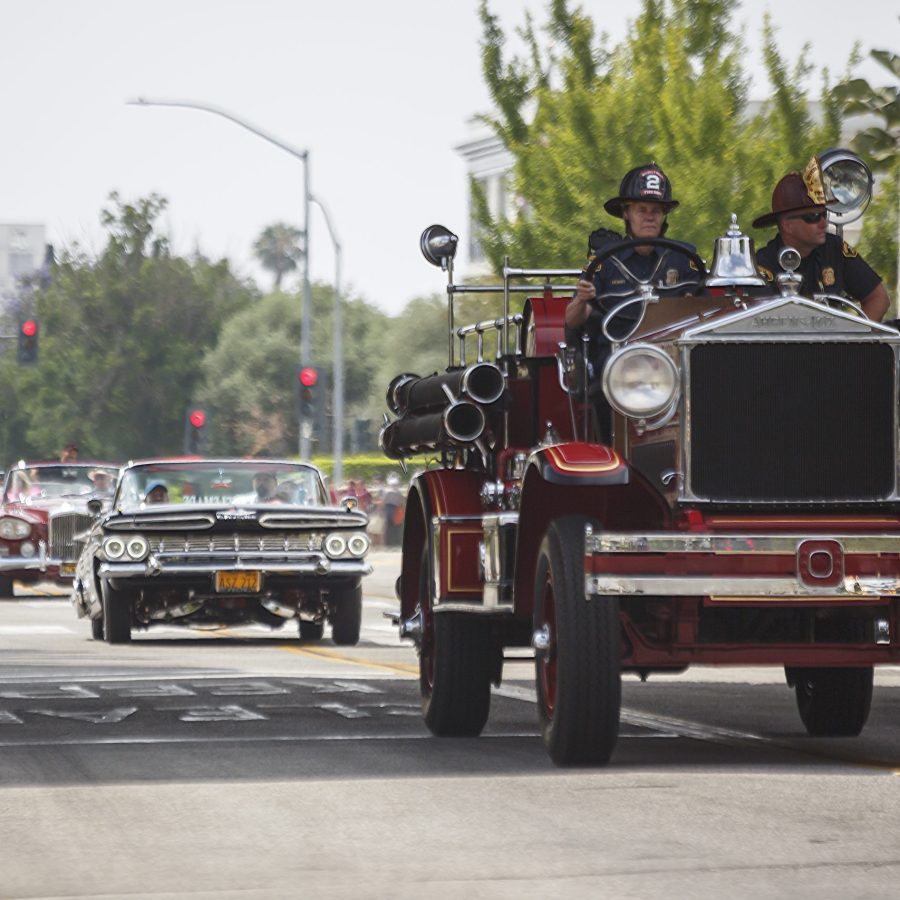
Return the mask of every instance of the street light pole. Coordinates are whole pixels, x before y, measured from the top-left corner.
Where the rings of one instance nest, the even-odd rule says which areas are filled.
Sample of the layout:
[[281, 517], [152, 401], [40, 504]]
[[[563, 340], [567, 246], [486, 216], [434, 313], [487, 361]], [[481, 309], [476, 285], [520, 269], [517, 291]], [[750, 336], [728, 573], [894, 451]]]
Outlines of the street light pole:
[[328, 210], [318, 198], [311, 196], [310, 201], [319, 207], [324, 217], [329, 234], [333, 243], [335, 260], [333, 331], [333, 397], [332, 410], [334, 466], [332, 480], [338, 490], [343, 482], [342, 458], [343, 454], [344, 386], [343, 344], [343, 307], [341, 278], [342, 248], [334, 230]]
[[[304, 181], [303, 185], [304, 201], [303, 248], [304, 261], [303, 270], [303, 291], [301, 315], [301, 332], [300, 365], [304, 367], [311, 365], [311, 352], [310, 345], [311, 323], [310, 242], [310, 205], [309, 150], [298, 149], [266, 132], [234, 114], [220, 107], [202, 102], [173, 99], [151, 99], [140, 97], [134, 100], [125, 101], [128, 105], [177, 107], [205, 111], [225, 118], [301, 160], [304, 165]], [[298, 447], [301, 459], [309, 459], [312, 423], [303, 419], [300, 423]]]

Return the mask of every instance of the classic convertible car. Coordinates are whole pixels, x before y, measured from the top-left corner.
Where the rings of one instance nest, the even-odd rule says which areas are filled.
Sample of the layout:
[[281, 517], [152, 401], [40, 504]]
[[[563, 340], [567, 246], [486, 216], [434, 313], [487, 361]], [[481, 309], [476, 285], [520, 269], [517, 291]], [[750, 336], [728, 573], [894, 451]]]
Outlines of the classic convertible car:
[[133, 628], [148, 628], [153, 625], [232, 625], [258, 623], [280, 628], [287, 620], [297, 620], [301, 639], [318, 640], [328, 620], [335, 644], [352, 645], [359, 641], [362, 603], [361, 578], [372, 570], [365, 558], [370, 544], [366, 531], [368, 519], [352, 498], [339, 507], [330, 504], [320, 472], [314, 466], [286, 460], [192, 459], [151, 459], [123, 467], [111, 509], [104, 512], [99, 503], [90, 503], [94, 521], [79, 537], [83, 548], [78, 559], [72, 600], [80, 617], [90, 617], [93, 637], [112, 643], [129, 642]]
[[47, 580], [69, 585], [74, 574], [77, 555], [73, 536], [85, 528], [91, 518], [86, 505], [89, 499], [110, 502], [119, 467], [113, 463], [44, 461], [40, 462], [20, 461], [6, 473], [0, 507], [0, 597], [13, 597], [13, 580], [32, 583]]

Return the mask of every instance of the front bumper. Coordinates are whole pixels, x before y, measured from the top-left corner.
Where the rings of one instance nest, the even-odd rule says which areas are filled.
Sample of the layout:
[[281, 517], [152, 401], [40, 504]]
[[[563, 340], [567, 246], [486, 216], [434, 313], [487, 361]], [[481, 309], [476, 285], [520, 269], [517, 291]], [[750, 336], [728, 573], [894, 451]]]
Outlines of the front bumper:
[[900, 595], [900, 534], [867, 533], [817, 534], [753, 533], [716, 534], [689, 532], [622, 533], [594, 533], [589, 527], [586, 532], [585, 596], [703, 596], [714, 602], [776, 602], [780, 600], [791, 604], [873, 602]]
[[[28, 557], [18, 556], [0, 556], [0, 572], [4, 573], [17, 572], [49, 573], [54, 576], [70, 577], [74, 575], [75, 564], [74, 560], [65, 560], [49, 555], [47, 551], [47, 546], [42, 540], [38, 545], [37, 555]], [[67, 567], [68, 571], [64, 571]]]
[[161, 559], [151, 554], [145, 561], [129, 563], [101, 563], [98, 570], [100, 580], [175, 578], [197, 576], [212, 576], [217, 572], [258, 571], [265, 575], [293, 575], [307, 577], [360, 577], [370, 574], [373, 570], [372, 566], [364, 560], [332, 560], [325, 557], [312, 559], [279, 561], [247, 558], [220, 560], [186, 561]]

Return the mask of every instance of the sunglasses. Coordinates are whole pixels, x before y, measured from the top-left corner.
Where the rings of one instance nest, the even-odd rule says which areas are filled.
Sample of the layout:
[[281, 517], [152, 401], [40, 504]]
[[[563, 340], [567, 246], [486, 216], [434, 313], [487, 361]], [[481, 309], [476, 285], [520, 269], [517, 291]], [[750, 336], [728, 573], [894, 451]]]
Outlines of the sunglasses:
[[814, 224], [819, 222], [827, 216], [827, 212], [823, 211], [816, 212], [793, 216], [794, 219], [799, 219], [808, 224]]

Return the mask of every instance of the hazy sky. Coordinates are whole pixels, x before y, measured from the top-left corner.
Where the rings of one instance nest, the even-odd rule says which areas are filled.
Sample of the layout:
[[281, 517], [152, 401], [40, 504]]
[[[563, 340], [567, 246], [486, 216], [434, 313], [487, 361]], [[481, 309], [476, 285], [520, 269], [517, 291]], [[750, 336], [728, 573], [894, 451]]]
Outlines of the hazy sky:
[[[1, 0], [0, 62], [5, 126], [0, 156], [3, 185], [0, 222], [45, 223], [51, 243], [100, 250], [104, 239], [98, 215], [112, 189], [130, 201], [155, 191], [170, 201], [163, 222], [177, 252], [231, 257], [238, 272], [270, 285], [253, 261], [251, 245], [264, 227], [278, 220], [301, 226], [303, 165], [299, 160], [223, 118], [195, 110], [129, 107], [124, 101], [138, 96], [195, 101], [219, 106], [298, 149], [309, 149], [311, 189], [328, 207], [343, 248], [345, 288], [396, 314], [412, 297], [443, 289], [442, 276], [419, 255], [418, 234], [431, 222], [441, 222], [461, 234], [465, 228], [467, 188], [464, 163], [452, 148], [468, 138], [467, 119], [490, 103], [481, 76], [477, 0], [387, 0], [383, 2], [291, 0]], [[757, 22], [766, 8], [774, 9], [781, 50], [790, 56], [809, 40], [817, 63], [841, 72], [856, 39], [867, 53], [873, 47], [900, 50], [900, 24], [889, 0], [744, 1], [735, 18], [749, 23], [747, 70], [761, 72]], [[639, 0], [581, 3], [616, 41], [640, 8]], [[330, 282], [334, 271], [332, 246], [320, 213], [312, 211], [312, 278]], [[508, 32], [521, 23], [526, 6], [543, 22], [546, 2], [490, 0]], [[860, 73], [885, 82], [883, 71], [869, 61]], [[766, 86], [758, 80], [753, 97], [763, 97]]]

